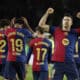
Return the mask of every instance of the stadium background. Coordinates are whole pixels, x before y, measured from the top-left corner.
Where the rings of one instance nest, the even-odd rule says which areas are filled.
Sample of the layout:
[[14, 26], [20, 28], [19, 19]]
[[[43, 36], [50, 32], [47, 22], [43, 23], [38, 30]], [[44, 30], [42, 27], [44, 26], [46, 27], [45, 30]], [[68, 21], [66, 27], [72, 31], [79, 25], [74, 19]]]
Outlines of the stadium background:
[[[32, 29], [33, 29], [37, 26], [39, 21], [41, 17], [44, 13], [48, 7], [51, 7], [55, 9], [55, 11], [53, 15], [50, 15], [49, 20], [48, 18], [48, 23], [51, 25], [59, 25], [62, 17], [64, 16], [62, 15], [66, 12], [68, 12], [73, 16], [74, 22], [74, 28], [77, 27], [79, 27], [80, 25], [80, 19], [76, 18], [76, 14], [79, 10], [80, 12], [80, 0], [0, 0], [0, 19], [6, 18], [10, 19], [14, 17], [18, 17], [16, 18], [23, 16], [27, 18], [29, 22], [30, 26], [31, 24]], [[31, 69], [31, 65], [28, 70], [27, 80], [32, 80]], [[67, 78], [63, 79], [66, 80], [66, 79]], [[0, 79], [1, 80], [1, 77]]]
[[55, 10], [54, 14], [49, 17], [48, 22], [49, 24], [54, 25], [52, 24], [56, 25], [60, 24], [60, 21], [62, 17], [65, 12], [68, 12], [72, 14], [74, 18], [74, 26], [77, 25], [77, 27], [80, 26], [80, 20], [79, 20], [75, 17], [77, 12], [80, 11], [80, 0], [0, 0], [0, 18], [7, 18], [11, 19], [13, 17], [19, 17], [23, 16], [27, 17], [29, 22], [33, 29], [35, 28], [33, 27], [36, 27], [41, 17], [48, 7], [53, 7]]

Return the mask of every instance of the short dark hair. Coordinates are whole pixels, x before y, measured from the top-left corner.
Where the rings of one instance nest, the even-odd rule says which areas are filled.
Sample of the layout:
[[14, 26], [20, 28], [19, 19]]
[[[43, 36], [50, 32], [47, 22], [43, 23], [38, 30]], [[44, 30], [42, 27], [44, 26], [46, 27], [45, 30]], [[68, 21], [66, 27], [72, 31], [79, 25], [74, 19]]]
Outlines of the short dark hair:
[[2, 28], [6, 26], [10, 25], [10, 20], [6, 19], [1, 19], [0, 22], [0, 28]]
[[37, 28], [36, 26], [36, 31], [39, 31], [42, 35], [44, 33], [44, 29], [39, 26]]
[[24, 20], [23, 22], [22, 18], [17, 19], [15, 21], [15, 25], [16, 23], [20, 24], [24, 24]]
[[14, 23], [17, 24], [23, 25], [22, 26], [22, 28], [26, 28], [26, 25], [22, 18], [17, 18], [19, 19], [16, 19]]
[[73, 21], [73, 18], [71, 14], [69, 13], [65, 13], [63, 17], [68, 16], [66, 17], [70, 17]]

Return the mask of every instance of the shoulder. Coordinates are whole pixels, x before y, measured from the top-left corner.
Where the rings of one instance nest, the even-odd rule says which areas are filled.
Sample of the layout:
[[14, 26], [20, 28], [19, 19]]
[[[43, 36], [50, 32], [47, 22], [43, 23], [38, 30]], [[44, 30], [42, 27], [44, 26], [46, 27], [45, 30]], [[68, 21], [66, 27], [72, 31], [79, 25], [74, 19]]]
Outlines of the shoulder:
[[50, 47], [52, 43], [51, 42], [49, 39], [45, 38], [45, 41]]
[[32, 46], [37, 42], [37, 38], [33, 39], [32, 39], [29, 44], [31, 46]]
[[71, 29], [70, 33], [74, 34], [78, 34], [77, 33], [76, 29]]
[[50, 26], [49, 31], [52, 35], [53, 33], [53, 32], [59, 27], [55, 26]]

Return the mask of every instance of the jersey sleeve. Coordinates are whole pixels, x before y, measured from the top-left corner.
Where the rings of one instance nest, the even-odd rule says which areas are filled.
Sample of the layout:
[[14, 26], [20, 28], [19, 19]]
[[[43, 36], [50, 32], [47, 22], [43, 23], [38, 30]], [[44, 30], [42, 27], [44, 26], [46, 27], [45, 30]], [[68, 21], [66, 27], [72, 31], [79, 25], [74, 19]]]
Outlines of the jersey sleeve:
[[49, 31], [52, 35], [54, 32], [56, 27], [54, 26], [51, 26], [49, 29]]
[[52, 43], [50, 42], [49, 50], [48, 54], [49, 52], [48, 57], [48, 62], [50, 63], [51, 62], [52, 50]]
[[30, 31], [26, 30], [26, 35], [28, 38], [32, 38], [32, 35]]

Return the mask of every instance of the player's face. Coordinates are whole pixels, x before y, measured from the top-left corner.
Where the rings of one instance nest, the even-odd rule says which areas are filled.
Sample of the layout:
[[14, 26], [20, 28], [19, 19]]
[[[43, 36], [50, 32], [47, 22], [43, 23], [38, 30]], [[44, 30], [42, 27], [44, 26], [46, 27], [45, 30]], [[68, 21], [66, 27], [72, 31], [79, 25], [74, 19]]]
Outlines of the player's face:
[[19, 24], [17, 23], [13, 26], [16, 28], [22, 28], [22, 24]]
[[67, 16], [64, 16], [63, 20], [62, 18], [62, 30], [65, 31], [70, 31], [72, 24], [72, 18]]

